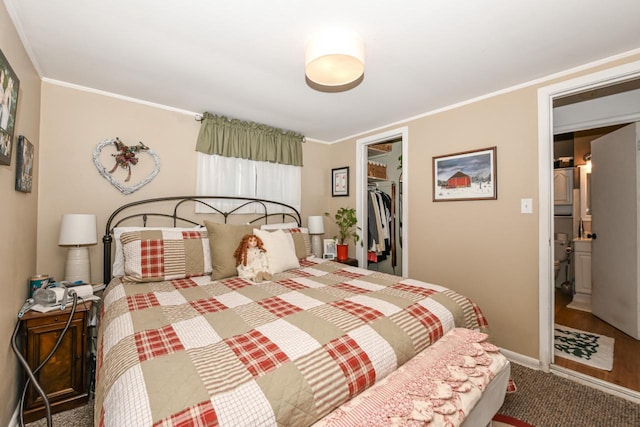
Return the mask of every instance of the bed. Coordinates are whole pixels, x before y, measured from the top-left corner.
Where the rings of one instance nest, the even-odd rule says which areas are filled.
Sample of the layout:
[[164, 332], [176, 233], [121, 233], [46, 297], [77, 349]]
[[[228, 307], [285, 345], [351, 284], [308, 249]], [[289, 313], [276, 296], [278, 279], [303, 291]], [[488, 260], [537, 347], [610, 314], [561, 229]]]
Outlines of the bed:
[[[487, 322], [479, 307], [467, 298], [441, 286], [311, 257], [307, 230], [301, 227], [300, 213], [286, 205], [254, 199], [238, 199], [241, 207], [225, 211], [210, 197], [205, 201], [192, 197], [169, 197], [135, 202], [116, 209], [107, 222], [105, 231], [104, 278], [108, 285], [104, 293], [99, 324], [94, 419], [96, 426], [205, 426], [224, 425], [236, 426], [381, 425], [400, 425], [422, 419], [425, 425], [486, 425], [503, 401], [510, 365], [487, 340]], [[235, 260], [230, 257], [243, 234], [258, 234], [265, 243], [273, 279], [256, 284], [235, 275]], [[417, 386], [429, 391], [430, 397], [417, 418], [407, 413], [399, 397], [416, 401]], [[204, 227], [178, 212], [191, 204], [205, 204], [216, 220], [204, 220]], [[366, 422], [379, 400], [398, 403]], [[227, 220], [256, 204], [258, 213], [240, 215], [242, 220], [233, 224]], [[168, 214], [143, 210], [151, 206], [171, 207]], [[168, 218], [170, 227], [154, 225], [153, 218]], [[142, 219], [142, 226], [127, 225], [137, 218]]]

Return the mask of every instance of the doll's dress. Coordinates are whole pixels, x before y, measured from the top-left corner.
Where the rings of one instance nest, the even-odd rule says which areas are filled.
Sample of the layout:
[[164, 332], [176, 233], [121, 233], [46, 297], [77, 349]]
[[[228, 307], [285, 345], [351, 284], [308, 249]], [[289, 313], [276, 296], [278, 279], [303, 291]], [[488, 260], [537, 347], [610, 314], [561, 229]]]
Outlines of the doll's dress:
[[241, 263], [237, 266], [238, 276], [241, 278], [249, 280], [255, 280], [258, 273], [268, 274], [268, 260], [265, 252], [256, 247], [248, 248], [246, 256], [247, 260], [247, 264], [246, 266]]

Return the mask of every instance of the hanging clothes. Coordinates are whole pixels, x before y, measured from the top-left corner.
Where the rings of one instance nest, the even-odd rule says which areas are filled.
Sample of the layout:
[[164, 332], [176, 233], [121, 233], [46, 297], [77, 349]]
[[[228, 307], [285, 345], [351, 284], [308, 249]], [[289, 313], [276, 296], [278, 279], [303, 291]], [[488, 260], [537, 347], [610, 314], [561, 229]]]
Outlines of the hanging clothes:
[[369, 189], [368, 196], [368, 237], [367, 246], [368, 250], [367, 259], [371, 262], [378, 262], [385, 259], [390, 253], [392, 246], [392, 239], [395, 239], [391, 232], [393, 219], [392, 214], [392, 198], [386, 193], [377, 189]]

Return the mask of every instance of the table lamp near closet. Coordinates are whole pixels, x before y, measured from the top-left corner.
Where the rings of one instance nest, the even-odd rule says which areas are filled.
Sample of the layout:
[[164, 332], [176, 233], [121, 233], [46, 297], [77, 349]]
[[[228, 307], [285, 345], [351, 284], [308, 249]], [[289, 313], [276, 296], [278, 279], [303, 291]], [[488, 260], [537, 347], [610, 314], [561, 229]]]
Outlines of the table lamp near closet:
[[88, 245], [93, 245], [97, 244], [97, 238], [96, 215], [88, 214], [64, 214], [61, 222], [59, 238], [59, 246], [69, 246], [65, 267], [64, 280], [71, 282], [81, 281], [85, 283], [90, 283], [90, 261]]
[[311, 237], [311, 251], [317, 258], [322, 258], [323, 254], [322, 241], [322, 236], [324, 233], [324, 220], [323, 216], [308, 216], [308, 226], [309, 234]]

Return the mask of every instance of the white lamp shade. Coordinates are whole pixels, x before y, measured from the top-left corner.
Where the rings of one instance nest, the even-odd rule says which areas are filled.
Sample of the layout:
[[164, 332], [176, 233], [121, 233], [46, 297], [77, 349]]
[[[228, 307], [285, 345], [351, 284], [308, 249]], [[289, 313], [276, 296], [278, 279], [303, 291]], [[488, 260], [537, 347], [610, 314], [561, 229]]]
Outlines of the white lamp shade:
[[86, 214], [64, 214], [61, 222], [59, 238], [59, 245], [71, 245], [75, 246], [80, 245], [92, 245], [97, 243], [96, 220], [96, 215]]
[[353, 31], [341, 29], [330, 29], [313, 35], [308, 43], [305, 54], [305, 71], [308, 79], [320, 85], [327, 86], [341, 86], [354, 82], [364, 74], [364, 43], [361, 37]]
[[308, 224], [309, 234], [323, 234], [324, 232], [324, 220], [323, 216], [309, 216], [308, 219]]

